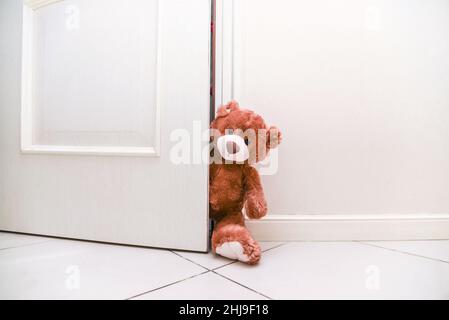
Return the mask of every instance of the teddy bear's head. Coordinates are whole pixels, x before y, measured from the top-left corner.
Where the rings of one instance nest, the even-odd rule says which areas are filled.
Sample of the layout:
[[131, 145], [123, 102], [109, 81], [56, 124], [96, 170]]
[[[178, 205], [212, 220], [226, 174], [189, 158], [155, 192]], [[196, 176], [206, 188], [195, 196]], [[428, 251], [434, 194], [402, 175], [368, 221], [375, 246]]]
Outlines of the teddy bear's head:
[[211, 154], [213, 158], [212, 162], [222, 162], [223, 159], [231, 163], [243, 163], [254, 164], [264, 159], [268, 154], [269, 150], [277, 147], [281, 141], [281, 132], [274, 126], [268, 127], [263, 118], [251, 110], [241, 109], [236, 101], [232, 101], [226, 105], [221, 106], [218, 110], [215, 120], [211, 124], [211, 138], [213, 150]]

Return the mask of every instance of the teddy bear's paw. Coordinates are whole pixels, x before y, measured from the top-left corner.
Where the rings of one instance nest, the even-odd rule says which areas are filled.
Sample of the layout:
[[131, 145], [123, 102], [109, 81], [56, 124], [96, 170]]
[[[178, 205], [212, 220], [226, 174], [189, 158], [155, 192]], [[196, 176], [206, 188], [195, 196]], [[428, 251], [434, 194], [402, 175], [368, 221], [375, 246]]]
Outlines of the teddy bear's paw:
[[230, 242], [225, 242], [220, 245], [216, 247], [215, 252], [220, 255], [233, 260], [238, 260], [245, 263], [251, 264], [255, 264], [259, 262], [261, 256], [260, 247], [256, 243], [252, 244], [243, 244], [238, 241], [228, 241]]
[[264, 217], [267, 213], [268, 210], [267, 205], [265, 199], [249, 198], [247, 201], [245, 208], [247, 216], [251, 219], [258, 219]]
[[212, 237], [212, 248], [215, 253], [233, 260], [238, 260], [250, 264], [255, 264], [260, 260], [261, 254], [260, 246], [252, 237], [248, 230], [243, 225], [229, 224], [227, 225], [219, 225], [216, 230], [214, 230]]
[[247, 262], [250, 260], [249, 258], [244, 252], [243, 246], [237, 241], [233, 241], [229, 242], [225, 242], [216, 248], [216, 253], [224, 257], [234, 260], [238, 260], [243, 262]]

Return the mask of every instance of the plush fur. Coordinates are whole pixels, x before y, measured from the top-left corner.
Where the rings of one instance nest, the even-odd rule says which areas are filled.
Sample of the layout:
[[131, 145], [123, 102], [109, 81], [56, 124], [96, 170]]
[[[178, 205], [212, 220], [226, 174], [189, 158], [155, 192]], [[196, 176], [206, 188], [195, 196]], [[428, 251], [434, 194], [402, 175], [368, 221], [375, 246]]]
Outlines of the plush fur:
[[[259, 219], [267, 214], [267, 205], [258, 172], [252, 165], [264, 159], [267, 155], [270, 148], [275, 148], [281, 141], [281, 135], [277, 127], [268, 127], [263, 118], [252, 111], [241, 109], [237, 102], [233, 101], [219, 108], [216, 118], [211, 124], [211, 128], [219, 135], [227, 134], [230, 129], [235, 134], [240, 134], [248, 144], [250, 158], [242, 163], [226, 163], [221, 157], [219, 163], [211, 163], [210, 168], [210, 186], [209, 190], [210, 216], [216, 223], [212, 237], [212, 248], [214, 252], [251, 264], [255, 264], [260, 260], [261, 254], [260, 246], [253, 238], [245, 225], [245, 221], [242, 211], [244, 207], [249, 219]], [[217, 151], [213, 149], [211, 154], [216, 162], [217, 158]], [[216, 140], [217, 136], [212, 137], [212, 146]], [[248, 136], [254, 131], [256, 135]], [[232, 250], [237, 251], [232, 254]]]

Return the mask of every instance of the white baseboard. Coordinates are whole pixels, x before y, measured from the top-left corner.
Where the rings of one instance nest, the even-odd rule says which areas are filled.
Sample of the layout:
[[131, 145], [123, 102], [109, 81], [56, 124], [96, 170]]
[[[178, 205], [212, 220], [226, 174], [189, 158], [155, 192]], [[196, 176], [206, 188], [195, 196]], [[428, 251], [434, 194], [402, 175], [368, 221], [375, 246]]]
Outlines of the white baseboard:
[[447, 214], [414, 214], [342, 215], [338, 214], [332, 215], [270, 215], [260, 220], [247, 220], [246, 224], [255, 238], [260, 241], [337, 241], [366, 240], [424, 240], [449, 239], [449, 213]]

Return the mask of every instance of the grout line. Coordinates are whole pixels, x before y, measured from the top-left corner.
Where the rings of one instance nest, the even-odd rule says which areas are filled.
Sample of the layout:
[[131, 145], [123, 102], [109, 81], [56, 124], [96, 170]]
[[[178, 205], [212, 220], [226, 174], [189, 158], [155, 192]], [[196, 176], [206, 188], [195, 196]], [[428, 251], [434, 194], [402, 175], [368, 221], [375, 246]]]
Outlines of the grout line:
[[225, 267], [236, 263], [240, 261], [236, 260], [233, 260], [235, 261], [232, 261], [228, 263], [226, 263], [226, 264], [215, 268], [210, 270], [210, 271], [214, 271]]
[[212, 271], [212, 270], [192, 260], [185, 257], [178, 253], [174, 251], [170, 250], [170, 252], [171, 252], [177, 256], [196, 265], [208, 271]]
[[263, 251], [261, 252], [265, 253], [263, 252], [267, 252], [269, 251], [280, 247], [285, 245], [287, 243], [285, 242], [282, 243], [270, 248]]
[[211, 270], [211, 272], [221, 277], [238, 285], [253, 292], [270, 300], [274, 300], [274, 299], [253, 289], [242, 284], [234, 280], [216, 272], [213, 270]]
[[449, 263], [449, 261], [441, 260], [442, 259], [433, 258], [409, 252], [407, 252], [396, 249], [384, 247], [370, 243], [358, 241], [354, 241], [357, 243], [368, 246], [379, 248], [386, 250], [403, 254], [412, 256], [426, 259], [439, 262], [446, 263], [446, 264]]
[[[221, 266], [215, 268], [210, 270], [213, 273], [244, 288], [253, 292], [270, 300], [274, 300], [274, 299], [253, 289], [242, 284], [238, 282], [223, 275], [216, 272], [215, 271], [219, 269], [223, 268], [230, 265], [238, 263], [239, 261], [236, 260]], [[263, 251], [262, 250], [263, 253], [282, 246], [286, 244], [285, 242]]]
[[[180, 283], [185, 281], [211, 272], [242, 287], [253, 292], [270, 300], [274, 300], [272, 298], [261, 293], [253, 289], [235, 281], [227, 277], [215, 272], [215, 270], [237, 263], [239, 261], [232, 261], [222, 266], [212, 269], [207, 268], [204, 266], [181, 255], [174, 251], [168, 250], [179, 257], [196, 265], [206, 270], [201, 273], [192, 276], [172, 283], [147, 291], [136, 295], [126, 299], [126, 300], [130, 300], [155, 291]], [[286, 243], [281, 243], [281, 244], [263, 251], [264, 252], [277, 248], [285, 244]]]
[[151, 290], [135, 295], [124, 300], [129, 300], [134, 299], [141, 296], [158, 290], [169, 287], [170, 286], [181, 283], [183, 282], [194, 278], [205, 274], [211, 272], [208, 270], [203, 272], [177, 281], [172, 283], [166, 284], [168, 285], [161, 286]]

